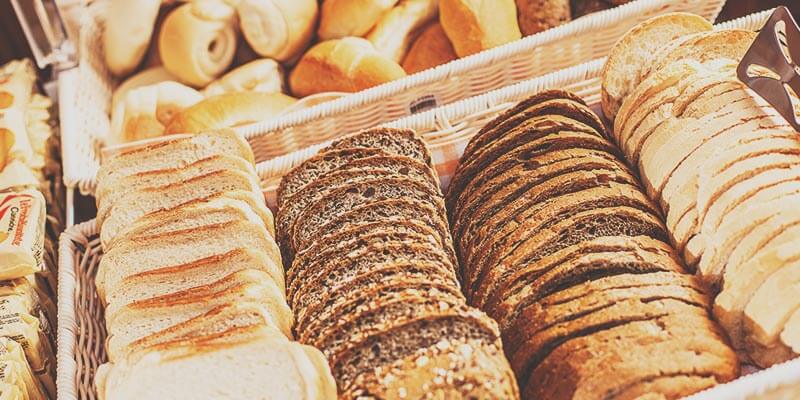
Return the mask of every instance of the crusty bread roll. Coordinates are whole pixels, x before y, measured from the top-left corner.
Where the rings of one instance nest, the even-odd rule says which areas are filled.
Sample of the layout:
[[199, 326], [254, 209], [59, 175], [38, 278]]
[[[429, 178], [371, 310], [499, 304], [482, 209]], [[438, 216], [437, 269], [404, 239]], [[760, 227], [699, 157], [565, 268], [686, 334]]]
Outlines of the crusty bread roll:
[[405, 58], [402, 65], [407, 73], [411, 74], [453, 61], [458, 58], [450, 41], [439, 22], [435, 22], [426, 27], [413, 44]]
[[390, 10], [397, 4], [399, 0], [323, 0], [321, 9], [320, 25], [318, 31], [319, 40], [339, 39], [348, 36], [356, 36], [361, 37], [367, 34], [383, 15]]
[[260, 59], [238, 67], [229, 72], [217, 80], [208, 85], [204, 90], [205, 96], [210, 96], [233, 92], [254, 92], [277, 93], [284, 91], [284, 71], [280, 64], [271, 59]]
[[166, 18], [159, 36], [159, 53], [166, 69], [186, 84], [196, 87], [205, 86], [224, 72], [232, 62], [237, 45], [236, 30], [236, 14], [234, 9], [220, 0], [198, 0], [179, 7]]
[[178, 80], [163, 67], [163, 66], [159, 66], [143, 70], [128, 78], [113, 91], [111, 106], [113, 120], [113, 112], [116, 110], [119, 103], [124, 100], [128, 93], [132, 90], [140, 87], [153, 85], [161, 82]]
[[514, 0], [497, 0], [493, 1], [471, 0], [440, 0], [440, 22], [451, 41], [458, 56], [463, 57], [491, 48], [505, 44], [521, 38], [521, 34], [517, 19], [517, 10]]
[[174, 117], [166, 129], [166, 134], [187, 133], [197, 133], [203, 131], [238, 126], [267, 119], [276, 116], [296, 101], [293, 97], [278, 93], [241, 92], [243, 93], [228, 93], [208, 98], [184, 110]]
[[313, 0], [239, 0], [236, 6], [240, 21], [240, 26], [247, 41], [256, 52], [262, 56], [276, 59], [282, 61], [287, 61], [297, 55], [308, 45], [313, 35], [318, 9], [317, 2]]
[[436, 18], [438, 11], [438, 0], [402, 0], [397, 6], [382, 16], [376, 25], [369, 33], [366, 38], [370, 41], [379, 52], [398, 63], [402, 61], [414, 40], [425, 25]]
[[133, 71], [141, 62], [150, 42], [159, 8], [162, 0], [116, 0], [110, 2], [105, 27], [102, 37], [105, 62], [112, 73], [118, 76], [124, 76]]
[[108, 144], [117, 144], [161, 136], [164, 132], [165, 127], [179, 111], [196, 103], [203, 99], [202, 95], [195, 90], [177, 82], [168, 81], [131, 90], [117, 106], [113, 113], [112, 130]]
[[330, 91], [349, 92], [356, 92], [400, 78], [406, 75], [403, 69], [396, 63], [377, 52], [369, 41], [359, 38], [348, 37], [340, 39], [327, 41], [317, 44], [302, 57], [290, 75], [290, 89], [295, 96], [302, 97], [317, 93]]
[[518, 19], [521, 32], [525, 36], [531, 35], [560, 25], [569, 21], [571, 17], [570, 0], [516, 0], [519, 15]]

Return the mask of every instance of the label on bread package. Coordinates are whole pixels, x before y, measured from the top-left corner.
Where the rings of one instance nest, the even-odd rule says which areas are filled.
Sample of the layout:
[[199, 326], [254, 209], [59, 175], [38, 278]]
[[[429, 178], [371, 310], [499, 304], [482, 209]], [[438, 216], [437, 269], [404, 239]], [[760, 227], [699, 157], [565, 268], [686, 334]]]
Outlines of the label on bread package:
[[44, 251], [45, 201], [41, 193], [32, 189], [23, 191], [0, 193], [0, 280], [7, 280], [26, 276], [44, 270], [44, 265], [43, 255]]

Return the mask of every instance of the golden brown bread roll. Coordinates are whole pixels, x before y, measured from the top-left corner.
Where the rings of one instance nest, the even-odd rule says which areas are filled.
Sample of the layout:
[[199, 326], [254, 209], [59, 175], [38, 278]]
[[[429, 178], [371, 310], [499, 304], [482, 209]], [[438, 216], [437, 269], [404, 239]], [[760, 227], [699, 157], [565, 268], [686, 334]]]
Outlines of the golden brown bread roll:
[[356, 36], [361, 37], [367, 34], [384, 14], [390, 10], [397, 4], [399, 0], [326, 0], [322, 2], [320, 22], [318, 33], [320, 40], [338, 39], [349, 36]]
[[399, 63], [403, 60], [408, 50], [422, 28], [429, 22], [435, 19], [438, 14], [438, 0], [402, 0], [398, 5], [384, 15], [366, 37], [379, 52]]
[[240, 92], [242, 93], [229, 93], [210, 97], [184, 110], [175, 116], [165, 130], [165, 134], [194, 133], [216, 129], [234, 127], [271, 118], [279, 114], [297, 100], [281, 93]]
[[284, 91], [284, 71], [280, 64], [271, 59], [259, 59], [240, 66], [227, 73], [217, 80], [208, 85], [203, 92], [206, 96], [210, 96], [233, 92], [255, 92], [276, 93]]
[[519, 15], [518, 19], [521, 32], [525, 36], [531, 35], [560, 25], [571, 20], [570, 0], [516, 0]]
[[282, 61], [290, 60], [300, 53], [309, 43], [313, 35], [318, 11], [317, 0], [237, 0], [236, 6], [241, 28], [245, 38], [250, 45], [259, 55]]
[[107, 20], [102, 37], [105, 63], [114, 75], [121, 76], [129, 74], [139, 65], [143, 58], [150, 42], [156, 19], [162, 0], [117, 0], [110, 2], [107, 16]]
[[452, 45], [440, 23], [436, 22], [429, 25], [420, 35], [413, 44], [403, 62], [402, 66], [408, 74], [412, 74], [424, 70], [449, 62], [458, 58]]
[[405, 72], [400, 65], [378, 53], [369, 41], [361, 38], [347, 37], [341, 39], [331, 40], [320, 43], [311, 48], [300, 60], [290, 75], [290, 85], [292, 93], [296, 96], [302, 97], [322, 92], [334, 91], [343, 92], [355, 92], [385, 83], [406, 76]]
[[222, 74], [232, 62], [237, 45], [236, 30], [236, 13], [234, 9], [221, 0], [198, 0], [179, 7], [167, 16], [159, 36], [159, 52], [165, 68], [183, 82], [194, 87], [203, 87]]
[[517, 9], [514, 0], [496, 0], [492, 1], [472, 0], [440, 0], [440, 21], [458, 56], [463, 57], [505, 44], [521, 38], [521, 34], [517, 19]]

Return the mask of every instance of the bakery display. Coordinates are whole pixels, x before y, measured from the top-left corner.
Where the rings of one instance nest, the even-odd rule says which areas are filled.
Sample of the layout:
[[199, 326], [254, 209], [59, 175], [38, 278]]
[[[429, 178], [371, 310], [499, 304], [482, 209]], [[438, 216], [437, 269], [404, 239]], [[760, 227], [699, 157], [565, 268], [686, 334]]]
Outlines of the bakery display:
[[281, 256], [275, 241], [272, 214], [263, 201], [255, 172], [252, 152], [245, 140], [232, 131], [220, 130], [180, 137], [119, 153], [107, 161], [101, 170], [97, 196], [98, 218], [103, 254], [95, 278], [97, 294], [105, 306], [106, 348], [108, 362], [99, 368], [95, 379], [99, 398], [108, 400], [154, 398], [167, 399], [203, 398], [250, 399], [269, 395], [287, 399], [334, 399], [337, 391], [324, 357], [317, 349], [292, 341], [293, 312], [287, 306]]
[[37, 77], [31, 60], [19, 60], [0, 66], [0, 316], [0, 384], [3, 388], [3, 394], [15, 399], [55, 399], [55, 338], [56, 244], [63, 227], [63, 188], [61, 184], [59, 158], [60, 142], [51, 125], [51, 101], [37, 91]]
[[[764, 367], [797, 357], [800, 352], [797, 340], [800, 320], [796, 296], [787, 294], [796, 280], [796, 247], [794, 243], [798, 221], [795, 183], [800, 150], [797, 133], [773, 108], [736, 78], [737, 65], [755, 37], [755, 32], [727, 30], [697, 32], [697, 17], [683, 14], [672, 14], [652, 19], [627, 34], [615, 47], [604, 71], [603, 86], [611, 96], [605, 96], [603, 106], [608, 115], [614, 116], [615, 138], [631, 161], [639, 170], [648, 193], [665, 211], [667, 229], [676, 248], [704, 280], [720, 290], [714, 301], [714, 312], [742, 359]], [[627, 81], [627, 90], [621, 90], [618, 65], [638, 56], [640, 46], [632, 45], [632, 40], [661, 43], [661, 49], [652, 48], [651, 57], [646, 63], [630, 64], [624, 74], [639, 77], [635, 82]]]
[[461, 261], [463, 289], [469, 302], [498, 321], [505, 351], [514, 370], [524, 399], [628, 398], [680, 398], [738, 377], [739, 361], [711, 316], [711, 292], [685, 269], [673, 247], [657, 206], [644, 194], [637, 179], [608, 138], [601, 119], [578, 97], [568, 92], [547, 91], [524, 100], [484, 126], [468, 143], [446, 197], [456, 251]]
[[294, 331], [301, 342], [315, 346], [326, 356], [338, 385], [341, 399], [372, 398], [390, 399], [435, 397], [448, 398], [514, 399], [519, 396], [513, 375], [503, 355], [497, 324], [481, 312], [467, 305], [459, 287], [457, 262], [453, 253], [442, 196], [426, 145], [411, 131], [379, 128], [361, 132], [338, 140], [288, 173], [282, 180], [278, 191], [277, 236], [287, 263], [286, 285], [288, 301], [296, 315]]

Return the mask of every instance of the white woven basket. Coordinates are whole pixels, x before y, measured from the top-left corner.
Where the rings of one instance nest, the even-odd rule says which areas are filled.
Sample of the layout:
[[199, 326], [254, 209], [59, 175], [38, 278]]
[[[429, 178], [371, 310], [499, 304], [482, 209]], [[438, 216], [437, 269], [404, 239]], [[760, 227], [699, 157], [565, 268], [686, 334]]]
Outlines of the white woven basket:
[[[632, 26], [655, 15], [670, 11], [683, 11], [695, 13], [714, 21], [726, 0], [636, 0], [617, 8], [589, 15], [548, 31], [469, 57], [365, 91], [241, 129], [251, 141], [258, 161], [270, 159], [340, 135], [406, 116], [413, 110], [421, 110], [453, 102], [528, 79], [605, 56], [618, 38]], [[84, 193], [93, 193], [99, 162], [99, 149], [109, 130], [109, 112], [111, 95], [117, 83], [103, 63], [101, 38], [107, 1], [95, 1], [89, 8], [81, 27], [79, 68], [70, 87], [76, 89], [64, 112], [76, 116], [67, 120], [64, 129], [64, 181], [69, 188], [78, 188]]]

